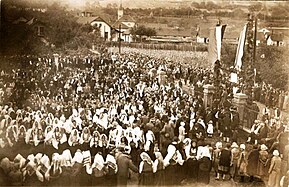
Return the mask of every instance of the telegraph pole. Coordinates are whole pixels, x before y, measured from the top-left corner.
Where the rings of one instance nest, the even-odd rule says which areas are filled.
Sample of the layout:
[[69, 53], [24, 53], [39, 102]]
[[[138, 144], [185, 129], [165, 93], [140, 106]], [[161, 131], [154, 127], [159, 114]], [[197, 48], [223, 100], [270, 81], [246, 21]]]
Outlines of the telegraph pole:
[[253, 63], [255, 67], [256, 59], [256, 47], [257, 33], [257, 17], [255, 17], [255, 25], [254, 28], [255, 28], [254, 32], [255, 30], [254, 35], [254, 49], [253, 54], [254, 52], [253, 57]]
[[119, 25], [119, 38], [118, 36], [119, 40], [119, 54], [121, 54], [121, 22]]

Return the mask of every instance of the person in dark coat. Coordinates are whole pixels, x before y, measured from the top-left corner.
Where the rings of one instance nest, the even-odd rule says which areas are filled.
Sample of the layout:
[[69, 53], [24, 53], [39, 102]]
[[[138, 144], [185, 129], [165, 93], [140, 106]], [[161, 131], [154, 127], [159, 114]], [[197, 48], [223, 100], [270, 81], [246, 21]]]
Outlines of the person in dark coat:
[[225, 148], [221, 151], [219, 161], [218, 170], [218, 174], [216, 179], [218, 180], [220, 177], [221, 174], [223, 176], [223, 180], [225, 180], [225, 176], [228, 174], [229, 174], [231, 162], [231, 155], [230, 146], [232, 146], [228, 143], [227, 143]]
[[178, 139], [179, 138], [175, 137], [173, 142], [169, 145], [167, 150], [167, 154], [164, 159], [165, 171], [165, 185], [179, 185], [180, 181], [180, 173], [181, 169], [183, 162], [181, 155], [177, 149], [178, 143], [177, 144]]
[[198, 173], [198, 182], [201, 183], [205, 184], [209, 184], [210, 180], [210, 172], [212, 168], [212, 164], [210, 151], [208, 147], [203, 147], [202, 150], [202, 155], [200, 160], [198, 160], [199, 164]]
[[191, 145], [190, 154], [190, 158], [186, 161], [187, 163], [187, 168], [188, 166], [187, 173], [187, 177], [193, 181], [194, 182], [198, 181], [197, 180], [198, 174], [198, 166], [199, 168], [198, 163], [199, 165], [197, 158], [198, 147], [197, 144], [196, 140], [192, 140]]
[[226, 113], [225, 112], [224, 117], [222, 120], [221, 130], [223, 134], [223, 140], [227, 142], [229, 142], [232, 132], [231, 129], [232, 125], [231, 124], [231, 118], [230, 113]]
[[117, 149], [116, 157], [116, 161], [118, 169], [117, 174], [117, 185], [120, 186], [127, 186], [129, 171], [129, 169], [133, 171], [134, 172], [138, 172], [138, 168], [133, 164], [129, 156], [130, 155], [128, 155], [124, 153], [124, 149], [120, 147], [120, 148]]
[[256, 145], [254, 145], [252, 150], [251, 151], [248, 155], [248, 162], [247, 169], [247, 173], [250, 177], [250, 178], [251, 183], [254, 179], [254, 176], [258, 175], [257, 174], [258, 163], [259, 157], [259, 153], [258, 146]]

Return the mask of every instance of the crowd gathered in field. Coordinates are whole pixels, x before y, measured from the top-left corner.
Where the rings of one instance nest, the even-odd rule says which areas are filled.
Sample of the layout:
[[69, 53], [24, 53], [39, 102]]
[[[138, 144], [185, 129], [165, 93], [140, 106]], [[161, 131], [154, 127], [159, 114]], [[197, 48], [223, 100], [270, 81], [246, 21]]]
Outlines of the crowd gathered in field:
[[[194, 66], [193, 62], [189, 63], [177, 62], [168, 58], [157, 58], [149, 55], [130, 52], [122, 54], [103, 54], [99, 56], [60, 56], [57, 61], [53, 56], [8, 57], [1, 72], [0, 95], [0, 185], [95, 185], [104, 186], [127, 185], [133, 176], [137, 177], [138, 185], [180, 185], [187, 181], [199, 184], [209, 185], [213, 172], [216, 180], [232, 180], [241, 182], [260, 180], [270, 187], [287, 187], [289, 179], [288, 165], [289, 159], [289, 121], [283, 116], [281, 111], [288, 108], [288, 93], [264, 84], [255, 86], [252, 100], [248, 101], [252, 106], [250, 133], [245, 139], [241, 137], [241, 122], [237, 107], [232, 104], [234, 84], [230, 82], [229, 76], [223, 75], [215, 92], [212, 106], [205, 106], [204, 102], [203, 85], [214, 84], [214, 73], [211, 69]], [[255, 101], [263, 102], [267, 106], [260, 111]], [[19, 62], [17, 66], [11, 64], [15, 61]], [[244, 88], [239, 87], [238, 93]]]

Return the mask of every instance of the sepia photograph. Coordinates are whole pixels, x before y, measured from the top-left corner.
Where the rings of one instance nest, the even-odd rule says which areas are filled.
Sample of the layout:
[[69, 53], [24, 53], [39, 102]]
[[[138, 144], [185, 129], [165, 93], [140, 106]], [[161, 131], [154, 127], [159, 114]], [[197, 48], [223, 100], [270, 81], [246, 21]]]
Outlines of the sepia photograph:
[[0, 0], [0, 186], [122, 186], [245, 187], [289, 187], [289, 1], [279, 0]]

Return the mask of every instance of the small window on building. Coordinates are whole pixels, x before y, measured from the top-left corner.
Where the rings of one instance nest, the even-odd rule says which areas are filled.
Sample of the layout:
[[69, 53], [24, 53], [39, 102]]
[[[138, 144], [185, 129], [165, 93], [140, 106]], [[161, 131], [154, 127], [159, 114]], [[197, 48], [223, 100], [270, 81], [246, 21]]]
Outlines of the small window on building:
[[37, 35], [40, 36], [44, 36], [44, 27], [42, 26], [37, 26], [36, 29]]

